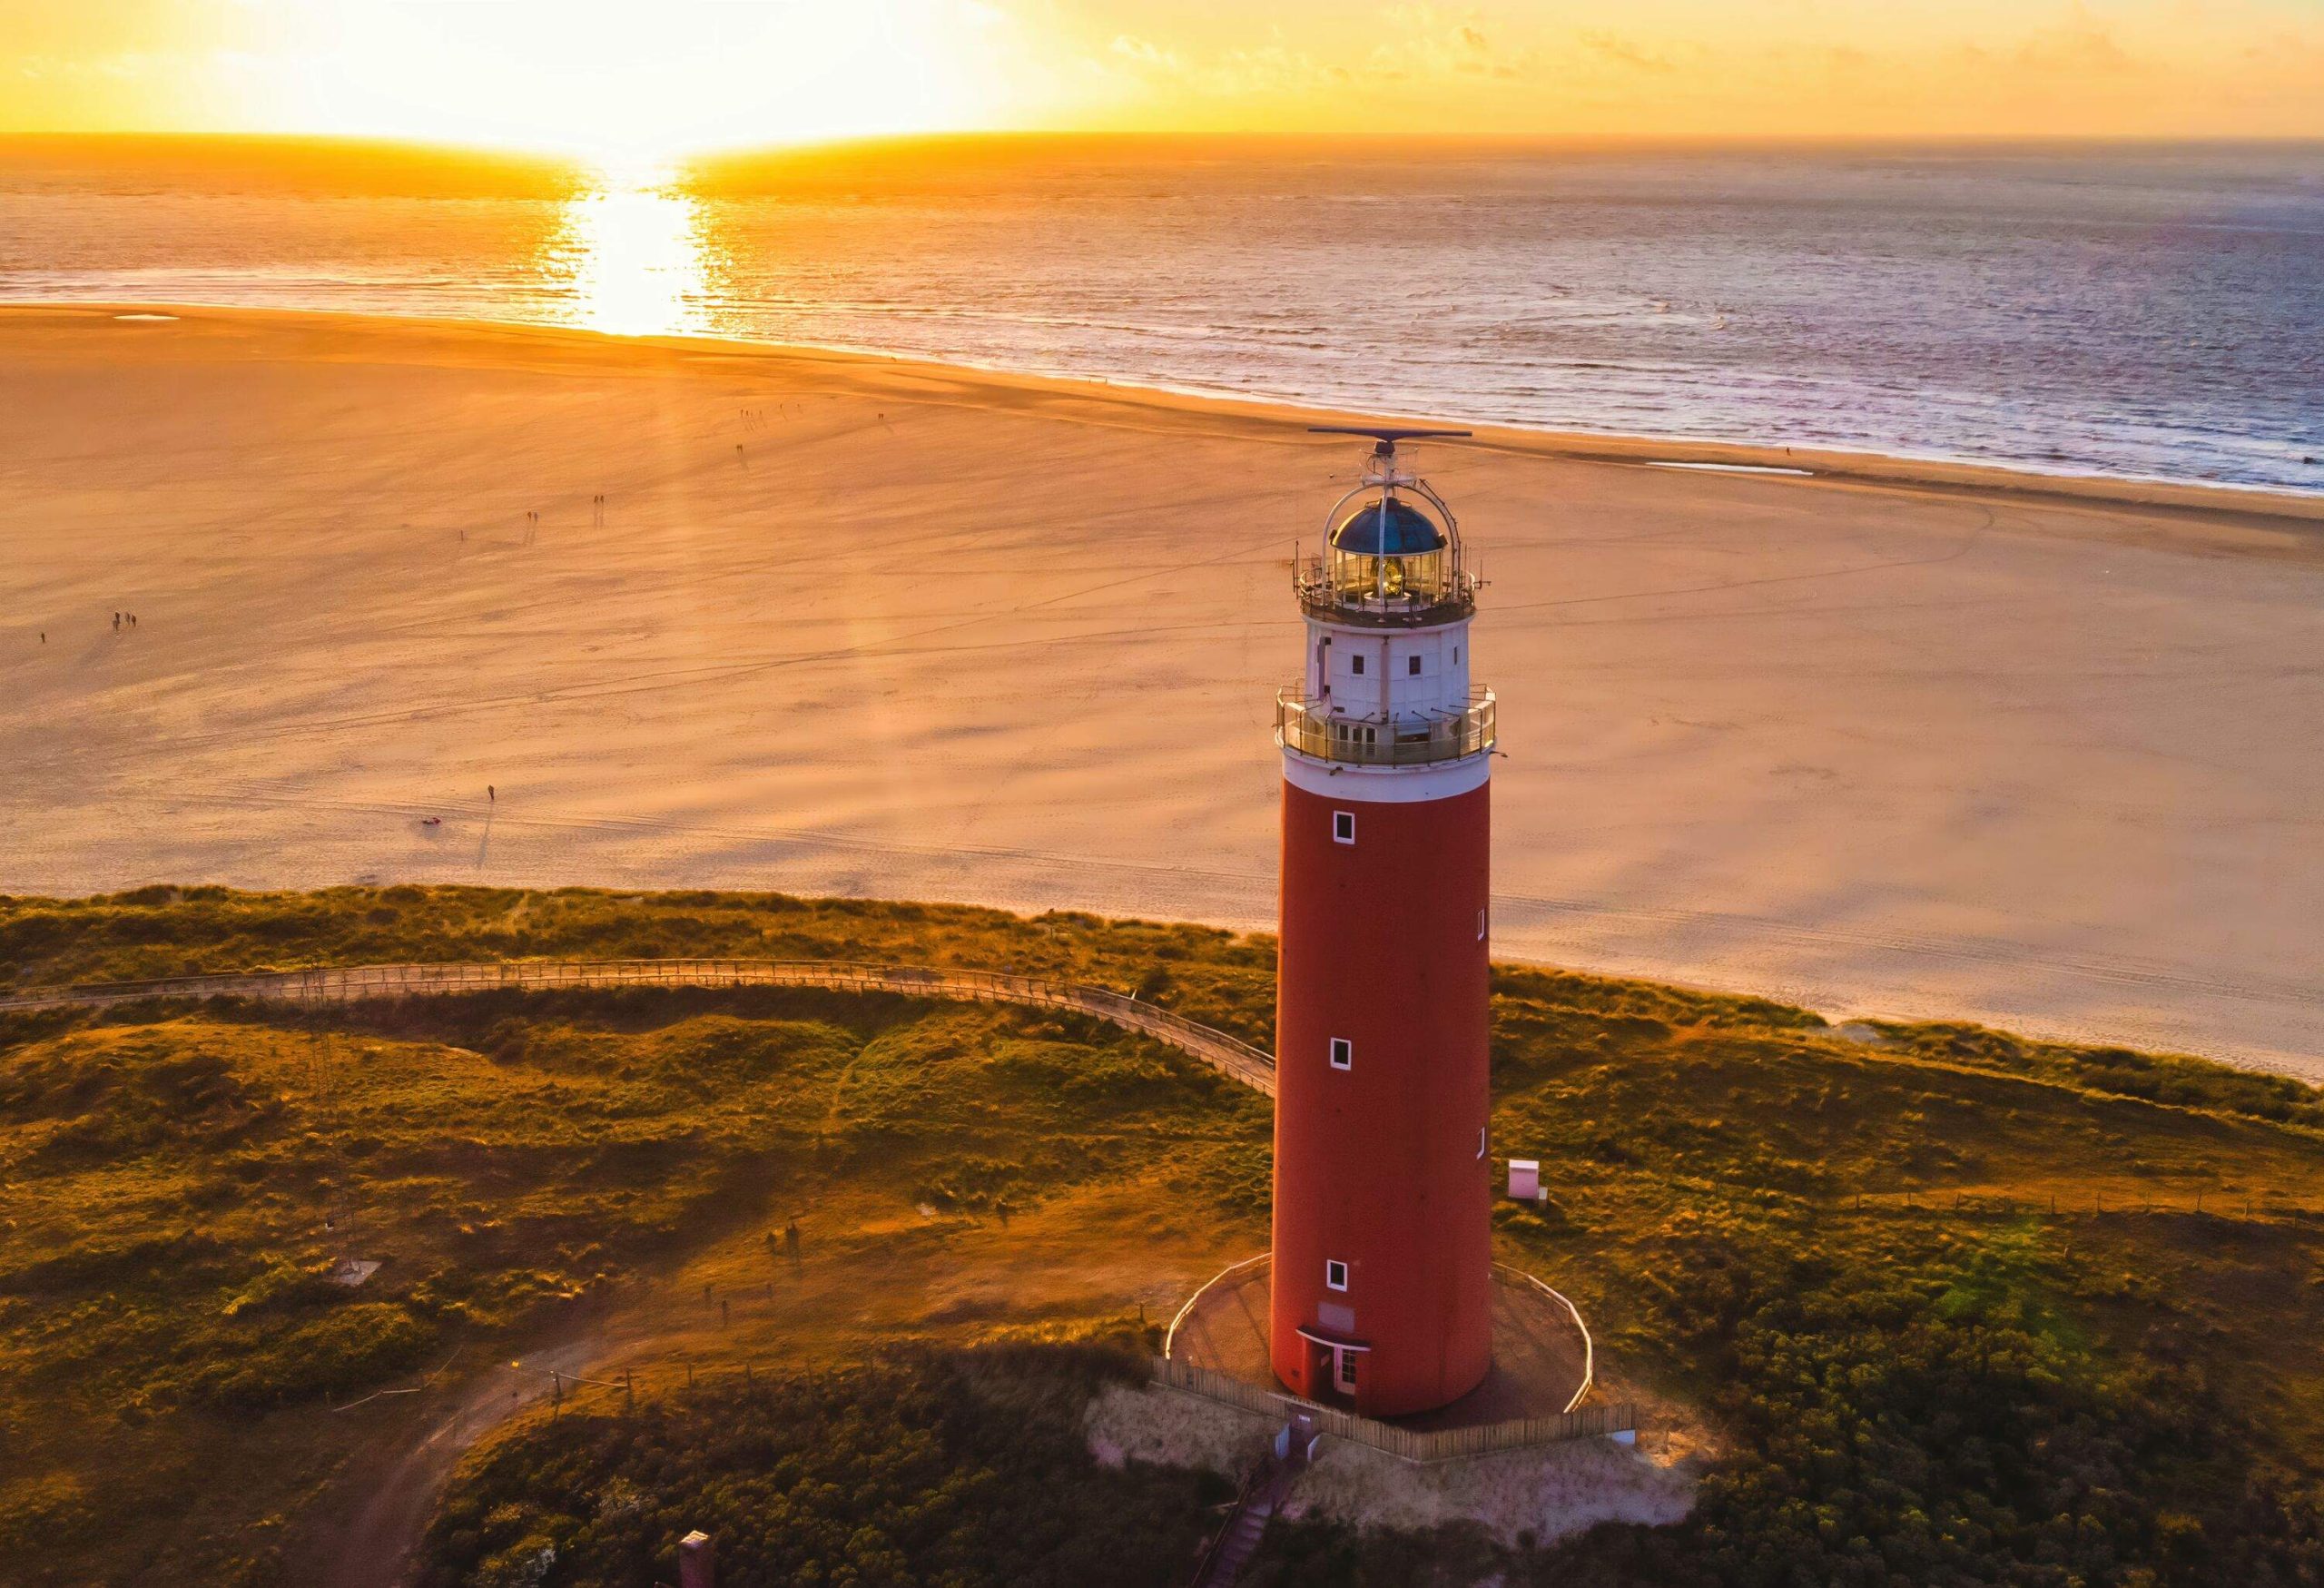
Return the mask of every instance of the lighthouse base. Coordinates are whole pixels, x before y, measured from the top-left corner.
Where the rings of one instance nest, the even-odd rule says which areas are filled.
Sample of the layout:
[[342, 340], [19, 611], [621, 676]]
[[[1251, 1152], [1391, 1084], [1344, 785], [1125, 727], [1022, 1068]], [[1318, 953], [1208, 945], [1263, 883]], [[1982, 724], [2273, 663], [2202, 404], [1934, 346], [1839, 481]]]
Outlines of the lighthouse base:
[[[1568, 1410], [1588, 1383], [1590, 1350], [1585, 1328], [1568, 1303], [1513, 1269], [1495, 1269], [1492, 1300], [1492, 1364], [1482, 1384], [1456, 1401], [1428, 1412], [1382, 1418], [1397, 1426], [1428, 1432], [1551, 1415]], [[1271, 1292], [1268, 1259], [1263, 1258], [1226, 1270], [1199, 1290], [1174, 1324], [1167, 1348], [1169, 1357], [1212, 1369], [1270, 1392], [1291, 1393], [1271, 1370], [1268, 1334]], [[1334, 1405], [1328, 1395], [1314, 1398]]]

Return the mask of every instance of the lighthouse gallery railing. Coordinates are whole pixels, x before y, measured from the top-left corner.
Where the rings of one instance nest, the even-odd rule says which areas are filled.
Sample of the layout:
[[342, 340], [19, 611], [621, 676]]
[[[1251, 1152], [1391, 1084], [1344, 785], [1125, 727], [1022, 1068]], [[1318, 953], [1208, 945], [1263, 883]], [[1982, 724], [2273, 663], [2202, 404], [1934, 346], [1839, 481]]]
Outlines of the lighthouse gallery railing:
[[[1473, 611], [1480, 581], [1463, 567], [1459, 547], [1403, 557], [1383, 557], [1341, 553], [1304, 558], [1295, 563], [1294, 588], [1302, 608], [1312, 617], [1365, 626], [1421, 627], [1454, 620]], [[1391, 577], [1383, 565], [1393, 565]]]
[[1490, 688], [1476, 690], [1465, 709], [1430, 720], [1388, 723], [1334, 715], [1325, 703], [1307, 699], [1298, 687], [1286, 687], [1276, 694], [1276, 725], [1279, 744], [1315, 759], [1338, 764], [1367, 765], [1423, 764], [1457, 759], [1492, 750], [1496, 740], [1496, 699]]

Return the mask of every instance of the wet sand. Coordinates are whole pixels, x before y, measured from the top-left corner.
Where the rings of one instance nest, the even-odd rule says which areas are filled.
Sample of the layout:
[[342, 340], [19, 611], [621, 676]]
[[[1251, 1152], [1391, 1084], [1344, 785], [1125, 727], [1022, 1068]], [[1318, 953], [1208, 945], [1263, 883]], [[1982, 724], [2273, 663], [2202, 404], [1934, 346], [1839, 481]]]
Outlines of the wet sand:
[[[190, 309], [140, 321], [82, 307], [0, 311], [0, 891], [74, 894], [160, 881], [302, 887], [369, 880], [840, 892], [1271, 924], [1276, 772], [1271, 694], [1298, 664], [1287, 561], [1354, 471], [1356, 447], [1301, 431], [1319, 415], [832, 354], [518, 329]], [[1476, 631], [1480, 676], [1502, 693], [1496, 784], [1497, 954], [1774, 994], [1832, 1012], [1947, 1018], [2324, 1071], [2324, 501], [2029, 477], [1868, 459], [1489, 431], [1422, 454], [1492, 578]], [[1654, 467], [1674, 461], [1796, 467], [1814, 477]]]

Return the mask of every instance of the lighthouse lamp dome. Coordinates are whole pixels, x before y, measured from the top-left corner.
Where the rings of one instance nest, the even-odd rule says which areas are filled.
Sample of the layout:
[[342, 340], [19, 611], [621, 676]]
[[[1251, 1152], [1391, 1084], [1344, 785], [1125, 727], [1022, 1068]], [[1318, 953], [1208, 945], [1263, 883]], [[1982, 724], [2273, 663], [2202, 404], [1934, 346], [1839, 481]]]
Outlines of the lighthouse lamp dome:
[[1445, 527], [1421, 508], [1391, 491], [1384, 491], [1349, 512], [1330, 533], [1331, 587], [1340, 599], [1403, 605], [1442, 601], [1451, 589], [1448, 551], [1455, 543]]
[[1401, 498], [1384, 495], [1353, 510], [1336, 528], [1330, 538], [1333, 547], [1343, 554], [1395, 557], [1421, 555], [1443, 549], [1449, 541], [1443, 528], [1424, 512]]

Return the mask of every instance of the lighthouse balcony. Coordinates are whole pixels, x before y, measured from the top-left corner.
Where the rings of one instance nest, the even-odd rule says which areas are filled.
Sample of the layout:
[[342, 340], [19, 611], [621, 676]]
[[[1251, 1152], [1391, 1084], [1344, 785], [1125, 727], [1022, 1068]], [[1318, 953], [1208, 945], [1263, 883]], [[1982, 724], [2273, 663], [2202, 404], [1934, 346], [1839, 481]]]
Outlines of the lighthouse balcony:
[[1366, 765], [1414, 765], [1447, 762], [1491, 751], [1496, 741], [1496, 699], [1491, 689], [1474, 689], [1465, 708], [1428, 716], [1388, 721], [1339, 715], [1325, 702], [1309, 699], [1295, 686], [1277, 694], [1277, 740], [1283, 747], [1323, 762]]
[[1354, 554], [1334, 548], [1328, 556], [1305, 558], [1295, 566], [1295, 588], [1302, 608], [1310, 616], [1337, 623], [1380, 627], [1418, 627], [1454, 621], [1473, 614], [1477, 579], [1462, 566], [1458, 547], [1397, 556]]

